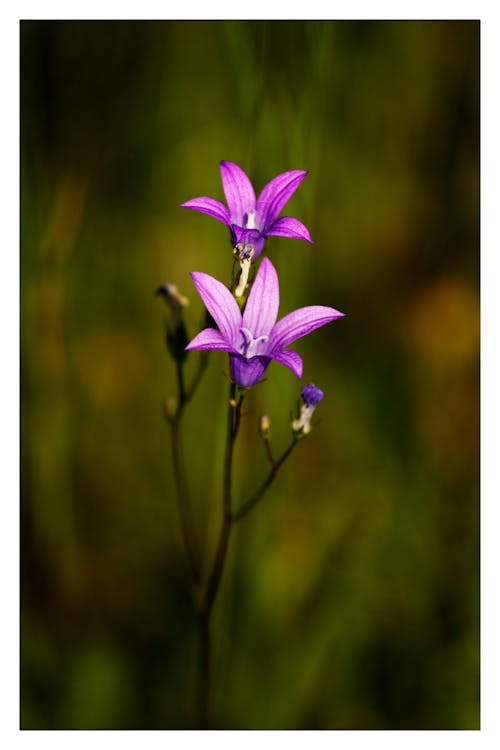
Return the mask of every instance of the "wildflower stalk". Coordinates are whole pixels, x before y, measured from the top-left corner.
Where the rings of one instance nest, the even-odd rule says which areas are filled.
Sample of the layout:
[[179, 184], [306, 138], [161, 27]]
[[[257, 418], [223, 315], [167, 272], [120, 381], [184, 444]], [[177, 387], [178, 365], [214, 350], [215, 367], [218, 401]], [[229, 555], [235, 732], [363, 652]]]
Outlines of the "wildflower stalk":
[[232, 473], [234, 448], [239, 430], [244, 393], [236, 399], [236, 384], [232, 381], [230, 385], [227, 424], [227, 438], [223, 472], [222, 511], [221, 526], [214, 561], [199, 611], [199, 663], [197, 701], [197, 725], [201, 728], [207, 728], [209, 720], [210, 682], [211, 660], [211, 645], [210, 632], [211, 616], [222, 577], [228, 549], [232, 524]]
[[241, 418], [241, 408], [244, 397], [243, 393], [236, 402], [236, 384], [231, 381], [229, 399], [227, 437], [226, 452], [224, 462], [222, 506], [222, 520], [215, 560], [207, 587], [204, 605], [207, 610], [211, 610], [217, 594], [227, 553], [232, 517], [232, 465], [233, 453]]
[[198, 614], [199, 624], [199, 641], [197, 703], [197, 727], [208, 729], [211, 674], [211, 639], [210, 635], [211, 617], [215, 602], [220, 586], [228, 550], [231, 532], [234, 523], [242, 519], [263, 497], [277, 475], [281, 467], [292, 452], [298, 440], [295, 436], [290, 444], [277, 461], [273, 459], [270, 447], [266, 441], [267, 454], [272, 466], [271, 470], [255, 494], [233, 514], [232, 507], [232, 473], [234, 448], [239, 430], [244, 393], [236, 399], [236, 384], [232, 381], [230, 387], [227, 426], [227, 438], [223, 474], [222, 515], [220, 531], [213, 565]]
[[189, 386], [185, 391], [184, 406], [191, 400], [195, 393], [197, 389], [208, 364], [209, 355], [209, 351], [203, 351], [200, 357], [197, 369]]
[[183, 369], [183, 363], [178, 360], [177, 359], [176, 364], [177, 381], [179, 398], [178, 403], [183, 407], [186, 402], [186, 394], [184, 378]]
[[201, 608], [198, 613], [198, 636], [199, 640], [198, 651], [198, 669], [195, 702], [195, 727], [199, 729], [209, 729], [209, 711], [211, 676], [211, 652], [210, 611]]
[[270, 441], [268, 438], [264, 438], [264, 444], [266, 452], [266, 455], [271, 466], [274, 467], [276, 463], [276, 462], [273, 455], [270, 443]]

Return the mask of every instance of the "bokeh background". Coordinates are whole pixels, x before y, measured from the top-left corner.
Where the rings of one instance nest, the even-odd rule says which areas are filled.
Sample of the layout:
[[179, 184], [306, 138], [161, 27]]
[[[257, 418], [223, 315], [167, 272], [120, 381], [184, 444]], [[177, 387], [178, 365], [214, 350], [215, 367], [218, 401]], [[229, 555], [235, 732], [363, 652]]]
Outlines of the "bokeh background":
[[[285, 209], [308, 225], [316, 244], [270, 237], [266, 248], [280, 274], [282, 314], [305, 304], [329, 304], [348, 315], [296, 344], [305, 361], [304, 382], [314, 382], [325, 391], [314, 433], [300, 445], [261, 505], [236, 530], [214, 622], [214, 725], [223, 728], [478, 729], [479, 723], [479, 22], [21, 22], [21, 700], [23, 728], [187, 728], [192, 720], [195, 632], [170, 462], [169, 432], [162, 416], [162, 399], [175, 393], [175, 372], [164, 345], [164, 303], [152, 293], [163, 282], [175, 283], [191, 300], [186, 319], [192, 336], [199, 329], [203, 311], [187, 272], [198, 269], [229, 281], [231, 254], [225, 227], [206, 216], [178, 208], [182, 201], [203, 194], [223, 199], [218, 168], [220, 159], [234, 160], [248, 172], [258, 190], [281, 170], [308, 169], [309, 174]], [[186, 417], [186, 456], [206, 566], [211, 559], [218, 521], [226, 390], [226, 355], [216, 353]], [[240, 503], [261, 480], [267, 461], [255, 427], [261, 413], [271, 416], [274, 451], [284, 448], [301, 385], [288, 370], [273, 363], [266, 383], [251, 393], [237, 451], [235, 497]]]

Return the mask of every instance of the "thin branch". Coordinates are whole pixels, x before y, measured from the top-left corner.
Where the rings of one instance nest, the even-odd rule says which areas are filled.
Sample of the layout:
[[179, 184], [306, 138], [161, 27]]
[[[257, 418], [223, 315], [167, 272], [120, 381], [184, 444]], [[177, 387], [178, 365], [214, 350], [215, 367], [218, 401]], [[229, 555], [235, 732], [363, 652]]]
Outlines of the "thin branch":
[[274, 467], [276, 462], [273, 456], [270, 444], [270, 442], [269, 438], [263, 438], [265, 446], [266, 454], [271, 465], [272, 466]]
[[206, 350], [200, 352], [198, 367], [193, 377], [193, 379], [185, 393], [185, 397], [184, 404], [190, 401], [193, 397], [201, 381], [203, 375], [208, 364], [209, 359], [210, 351]]
[[236, 522], [242, 519], [263, 497], [267, 490], [274, 480], [283, 464], [292, 452], [298, 441], [295, 437], [288, 447], [277, 461], [273, 462], [271, 470], [262, 484], [252, 497], [240, 507], [240, 509], [231, 515], [231, 521]]

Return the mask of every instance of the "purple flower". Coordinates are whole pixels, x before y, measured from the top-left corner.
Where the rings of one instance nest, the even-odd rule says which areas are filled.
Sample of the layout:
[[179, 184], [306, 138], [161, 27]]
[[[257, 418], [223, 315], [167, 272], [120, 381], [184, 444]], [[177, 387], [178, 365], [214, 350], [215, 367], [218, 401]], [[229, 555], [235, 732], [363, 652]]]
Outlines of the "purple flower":
[[300, 379], [303, 367], [301, 357], [294, 351], [285, 347], [321, 326], [343, 316], [341, 312], [327, 306], [310, 306], [295, 310], [276, 322], [279, 304], [279, 286], [276, 270], [268, 258], [264, 258], [255, 277], [243, 314], [231, 292], [220, 281], [202, 272], [191, 272], [192, 279], [206, 307], [220, 330], [205, 328], [187, 345], [186, 349], [204, 349], [228, 351], [230, 360], [230, 370], [233, 380], [242, 387], [252, 386], [259, 381], [272, 359], [288, 367]]
[[223, 189], [228, 206], [215, 199], [208, 197], [197, 197], [180, 205], [208, 214], [230, 227], [232, 244], [240, 259], [250, 257], [254, 260], [261, 252], [264, 246], [266, 236], [271, 235], [295, 238], [312, 242], [308, 229], [297, 219], [286, 216], [278, 218], [279, 214], [306, 175], [307, 171], [297, 170], [287, 171], [273, 178], [262, 190], [257, 200], [252, 184], [244, 171], [237, 164], [227, 161], [220, 161], [220, 169]]

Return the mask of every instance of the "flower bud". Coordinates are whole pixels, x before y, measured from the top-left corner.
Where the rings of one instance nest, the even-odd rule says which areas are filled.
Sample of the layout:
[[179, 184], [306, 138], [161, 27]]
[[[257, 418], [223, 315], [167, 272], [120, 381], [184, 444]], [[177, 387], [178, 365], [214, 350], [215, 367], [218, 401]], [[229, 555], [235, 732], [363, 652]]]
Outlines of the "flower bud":
[[259, 431], [260, 435], [264, 440], [268, 440], [270, 436], [270, 420], [267, 415], [263, 415], [260, 419], [259, 424]]
[[303, 387], [301, 394], [302, 400], [297, 419], [293, 420], [292, 425], [292, 430], [297, 437], [305, 436], [312, 430], [311, 422], [311, 418], [318, 403], [322, 400], [324, 396], [323, 392], [311, 383]]
[[187, 355], [185, 348], [189, 340], [183, 319], [183, 308], [189, 304], [189, 300], [179, 292], [176, 286], [172, 284], [165, 283], [156, 290], [155, 294], [163, 298], [169, 310], [170, 314], [166, 321], [166, 342], [168, 350], [175, 361], [182, 363], [185, 359]]
[[165, 283], [156, 290], [155, 295], [162, 296], [166, 303], [173, 313], [177, 314], [185, 307], [189, 304], [189, 299], [180, 293], [175, 285], [169, 283]]

